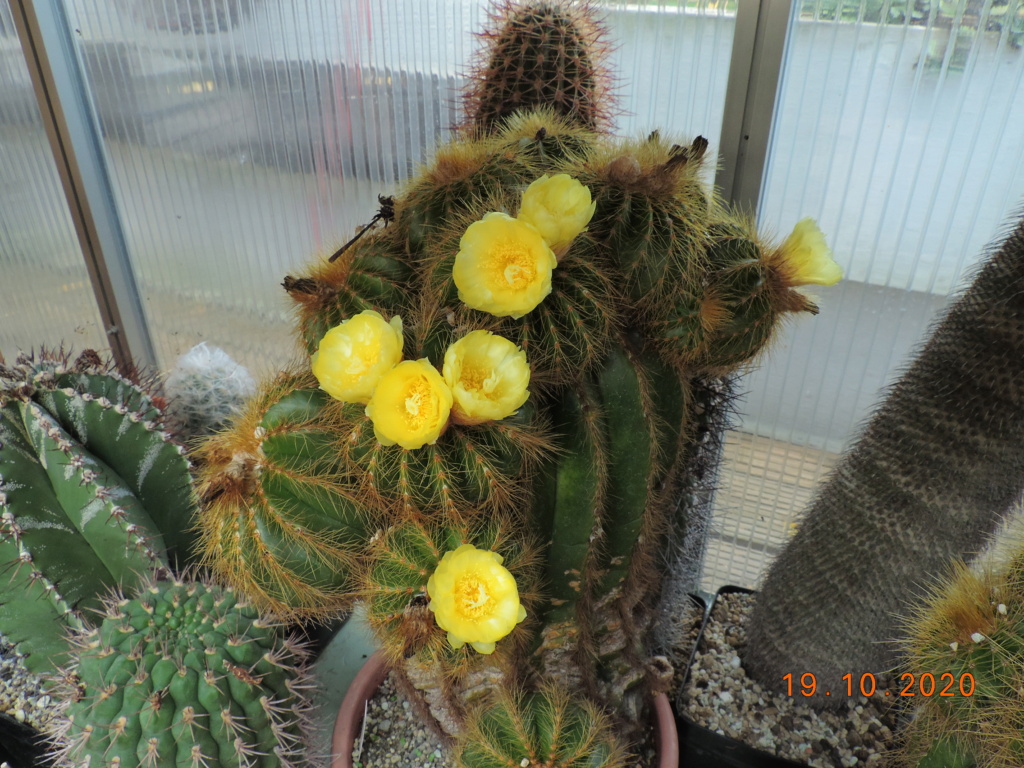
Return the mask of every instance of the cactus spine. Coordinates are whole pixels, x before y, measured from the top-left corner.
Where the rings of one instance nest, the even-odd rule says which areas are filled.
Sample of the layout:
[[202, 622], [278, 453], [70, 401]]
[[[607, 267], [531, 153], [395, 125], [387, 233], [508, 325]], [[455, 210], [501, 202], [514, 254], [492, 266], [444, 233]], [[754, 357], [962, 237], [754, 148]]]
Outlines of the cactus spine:
[[[346, 581], [323, 589], [317, 573], [279, 567], [285, 556], [326, 563], [321, 547], [346, 539], [347, 579], [360, 578], [371, 621], [419, 705], [452, 735], [478, 722], [489, 690], [542, 691], [505, 699], [505, 722], [540, 724], [535, 749], [521, 732], [508, 744], [543, 761], [560, 750], [597, 765], [620, 765], [626, 747], [606, 747], [590, 714], [606, 706], [624, 743], [637, 737], [644, 698], [666, 675], [647, 643], [668, 530], [685, 540], [687, 508], [675, 504], [681, 489], [693, 490], [698, 426], [717, 423], [706, 411], [705, 383], [748, 362], [767, 343], [782, 313], [811, 308], [794, 288], [802, 284], [790, 264], [793, 248], [769, 248], [698, 181], [708, 142], [675, 143], [656, 134], [643, 141], [619, 141], [602, 132], [608, 111], [600, 28], [589, 5], [541, 2], [501, 5], [468, 100], [468, 121], [459, 135], [387, 208], [394, 221], [284, 284], [298, 306], [300, 337], [307, 351], [317, 350], [325, 330], [369, 309], [387, 324], [402, 316], [404, 359], [392, 372], [446, 368], [448, 354], [474, 331], [491, 332], [525, 353], [530, 368], [528, 401], [517, 413], [493, 421], [441, 420], [424, 445], [408, 449], [384, 432], [375, 399], [312, 403], [316, 388], [305, 370], [264, 386], [247, 416], [203, 448], [204, 553], [213, 568], [271, 611], [324, 617], [354, 594]], [[303, 462], [288, 465], [289, 481], [306, 488], [351, 483], [362, 506], [334, 520], [298, 525], [261, 490], [269, 474], [280, 474], [261, 419], [301, 390], [310, 404], [288, 440]], [[478, 568], [446, 596], [430, 595], [430, 583], [456, 557], [503, 561], [514, 577], [525, 614], [495, 642], [440, 627], [442, 605], [459, 599], [468, 616], [499, 602]], [[388, 410], [422, 423], [434, 415], [433, 370]], [[379, 346], [372, 352], [341, 358], [362, 370], [377, 365]], [[489, 368], [473, 386], [483, 390], [493, 384]], [[533, 290], [536, 300], [524, 307], [517, 302]], [[489, 266], [464, 267], [476, 257]]]
[[21, 355], [13, 366], [0, 368], [0, 552], [9, 575], [0, 586], [0, 629], [27, 656], [26, 665], [33, 671], [49, 670], [66, 650], [62, 629], [83, 627], [83, 613], [98, 606], [103, 593], [116, 586], [130, 587], [151, 569], [168, 565], [166, 557], [185, 556], [193, 501], [188, 466], [181, 449], [159, 427], [160, 414], [141, 388], [111, 372], [94, 353], [86, 352], [73, 364], [62, 354], [43, 352], [36, 358]]
[[283, 636], [278, 626], [263, 620], [231, 591], [189, 580], [145, 583], [134, 598], [118, 596], [106, 601], [102, 624], [76, 635], [72, 661], [65, 673], [66, 707], [58, 738], [57, 766], [70, 767], [178, 765], [199, 767], [211, 765], [278, 768], [309, 765], [303, 741], [309, 705], [303, 695], [305, 651], [293, 640]]
[[857, 442], [841, 459], [830, 478], [819, 490], [795, 537], [775, 561], [762, 587], [749, 628], [744, 667], [768, 686], [779, 686], [783, 674], [798, 668], [832, 681], [853, 670], [878, 673], [896, 666], [899, 632], [897, 621], [954, 559], [971, 559], [1008, 513], [1024, 487], [1020, 448], [1024, 441], [1024, 401], [1020, 387], [1024, 339], [1024, 220], [992, 251], [966, 292], [954, 303], [902, 378], [894, 385]]
[[1024, 733], [1022, 726], [1021, 658], [1024, 653], [1024, 560], [1020, 551], [1006, 568], [994, 571], [973, 571], [961, 563], [954, 564], [951, 575], [915, 610], [906, 627], [905, 657], [900, 667], [914, 690], [926, 694], [933, 678], [940, 695], [919, 696], [914, 718], [909, 722], [893, 764], [909, 767], [991, 768], [1019, 763], [1024, 755]]

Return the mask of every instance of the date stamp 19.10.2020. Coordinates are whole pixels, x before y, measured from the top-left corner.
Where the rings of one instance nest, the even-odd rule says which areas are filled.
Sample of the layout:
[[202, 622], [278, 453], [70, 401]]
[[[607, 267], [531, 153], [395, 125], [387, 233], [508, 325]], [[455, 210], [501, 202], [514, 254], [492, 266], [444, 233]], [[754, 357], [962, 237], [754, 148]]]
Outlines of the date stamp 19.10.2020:
[[[887, 696], [892, 695], [903, 697], [923, 696], [953, 697], [957, 696], [968, 697], [973, 695], [975, 688], [975, 681], [973, 675], [967, 671], [958, 677], [949, 672], [943, 673], [937, 676], [931, 673], [916, 674], [907, 672], [900, 675], [899, 680], [898, 691], [885, 690], [880, 692]], [[871, 697], [878, 691], [875, 674], [866, 672], [858, 678], [850, 672], [842, 676], [835, 691], [828, 689], [818, 695], [860, 696]], [[782, 679], [786, 683], [788, 696], [800, 695], [810, 697], [818, 693], [819, 683], [816, 674], [807, 672], [800, 675], [799, 680], [795, 681], [793, 673], [785, 674]]]

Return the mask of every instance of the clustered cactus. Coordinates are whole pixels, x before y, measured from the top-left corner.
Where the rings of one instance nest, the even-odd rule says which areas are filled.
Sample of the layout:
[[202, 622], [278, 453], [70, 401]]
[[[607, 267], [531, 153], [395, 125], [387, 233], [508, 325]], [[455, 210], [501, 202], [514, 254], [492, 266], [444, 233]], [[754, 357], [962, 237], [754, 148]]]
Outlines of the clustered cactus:
[[[166, 431], [159, 398], [149, 395], [149, 383], [121, 375], [90, 350], [72, 361], [66, 353], [43, 351], [0, 366], [0, 552], [5, 576], [0, 584], [0, 634], [15, 644], [26, 668], [43, 676], [54, 698], [66, 704], [66, 712], [51, 722], [54, 766], [147, 766], [169, 764], [207, 768], [215, 765], [284, 768], [306, 764], [303, 651], [274, 624], [260, 619], [252, 608], [231, 594], [192, 577], [195, 495], [185, 448]], [[95, 627], [97, 612], [106, 617]]]
[[454, 141], [395, 199], [380, 199], [385, 222], [283, 284], [296, 305], [298, 338], [310, 361], [263, 384], [238, 421], [201, 448], [201, 547], [204, 563], [261, 609], [294, 618], [325, 618], [362, 599], [385, 652], [421, 711], [457, 740], [463, 765], [507, 764], [512, 754], [540, 765], [621, 766], [638, 733], [644, 700], [671, 676], [646, 642], [669, 530], [684, 537], [689, 509], [678, 497], [697, 498], [692, 475], [699, 429], [709, 423], [709, 384], [754, 360], [786, 312], [817, 311], [798, 286], [838, 281], [839, 273], [815, 224], [804, 221], [780, 247], [763, 242], [747, 219], [728, 210], [699, 180], [708, 142], [675, 143], [656, 132], [639, 140], [617, 140], [605, 133], [608, 105], [599, 26], [589, 5], [540, 2], [500, 6], [467, 101], [467, 120]]

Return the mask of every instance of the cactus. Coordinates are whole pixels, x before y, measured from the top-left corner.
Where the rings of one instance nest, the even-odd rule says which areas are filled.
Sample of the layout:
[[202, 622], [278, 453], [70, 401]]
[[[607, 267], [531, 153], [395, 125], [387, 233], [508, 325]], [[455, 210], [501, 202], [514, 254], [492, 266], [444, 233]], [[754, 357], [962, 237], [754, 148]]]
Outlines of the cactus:
[[203, 561], [221, 578], [242, 592], [259, 610], [287, 618], [324, 618], [351, 606], [358, 548], [368, 538], [369, 510], [337, 459], [344, 451], [337, 426], [339, 409], [308, 374], [284, 374], [263, 387], [231, 429], [205, 442], [196, 452], [201, 468], [197, 490], [204, 507], [199, 521]]
[[[614, 757], [640, 736], [644, 702], [666, 679], [665, 666], [648, 644], [663, 563], [704, 526], [687, 525], [689, 511], [700, 511], [709, 451], [701, 448], [729, 398], [708, 396], [718, 379], [753, 360], [785, 313], [813, 308], [796, 288], [834, 267], [822, 245], [797, 238], [772, 248], [700, 183], [707, 141], [676, 142], [657, 133], [640, 142], [605, 135], [600, 26], [588, 6], [542, 2], [502, 6], [478, 80], [469, 93], [468, 125], [406, 189], [380, 208], [387, 226], [370, 229], [331, 258], [284, 282], [298, 309], [301, 344], [316, 358], [304, 369], [263, 386], [245, 417], [202, 448], [203, 546], [206, 563], [264, 608], [287, 615], [325, 617], [359, 597], [415, 705], [451, 735], [463, 732], [490, 691], [526, 690], [507, 706], [578, 712], [608, 709], [620, 747], [606, 749]], [[496, 359], [526, 357], [529, 390], [518, 375], [515, 404], [502, 416], [479, 417], [459, 396], [486, 398], [502, 388], [503, 362], [467, 362], [453, 373], [458, 347], [476, 333], [496, 344]], [[285, 476], [298, 487], [339, 490], [317, 518], [300, 521], [265, 492], [266, 479]], [[270, 437], [288, 437], [289, 454], [302, 459], [284, 467]], [[281, 434], [262, 422], [279, 407], [291, 415]], [[449, 584], [448, 575], [461, 567], [469, 576]], [[568, 738], [590, 739], [573, 724]], [[538, 73], [555, 88], [534, 87]]]
[[584, 765], [593, 768], [621, 768], [627, 765], [626, 755], [612, 734], [612, 724], [605, 714], [590, 702], [576, 700], [563, 690], [546, 684], [537, 692], [525, 694], [506, 690], [493, 702], [474, 710], [473, 717], [455, 751], [459, 768], [499, 768], [516, 765], [547, 766], [554, 768], [573, 768]]
[[181, 765], [186, 766], [231, 765], [274, 768], [309, 765], [304, 742], [309, 705], [304, 695], [305, 650], [293, 639], [284, 637], [279, 627], [266, 621], [231, 591], [187, 579], [143, 584], [133, 598], [117, 595], [106, 601], [102, 623], [73, 637], [72, 661], [64, 672], [65, 709], [57, 729], [55, 766], [69, 767]]
[[483, 34], [487, 40], [465, 99], [469, 127], [480, 133], [489, 133], [517, 112], [549, 106], [581, 127], [592, 129], [602, 126], [608, 119], [610, 111], [607, 94], [609, 77], [603, 63], [606, 53], [603, 28], [595, 19], [593, 9], [586, 4], [573, 6], [557, 2], [537, 2], [521, 6], [506, 3], [494, 11], [491, 28]]
[[[1024, 223], [1021, 219], [1007, 238], [990, 252], [969, 288], [951, 307], [905, 374], [895, 383], [853, 447], [840, 460], [827, 482], [819, 489], [797, 533], [770, 568], [751, 617], [744, 667], [766, 685], [778, 689], [785, 674], [797, 669], [815, 674], [818, 680], [839, 680], [851, 670], [878, 673], [895, 667], [900, 633], [897, 617], [907, 613], [931, 581], [941, 576], [953, 560], [972, 558], [1008, 514], [1024, 488], [1020, 448], [1024, 441], [1024, 401], [1020, 387], [1024, 346]], [[819, 696], [821, 706], [836, 703]]]
[[255, 391], [255, 381], [246, 369], [217, 347], [208, 347], [206, 342], [201, 342], [179, 357], [176, 366], [166, 378], [163, 389], [167, 402], [165, 412], [168, 426], [182, 442], [191, 443], [202, 437], [210, 435], [226, 427], [232, 417], [240, 412], [245, 402]]
[[113, 373], [94, 352], [86, 352], [72, 364], [65, 354], [42, 351], [37, 358], [21, 355], [13, 366], [0, 368], [0, 552], [7, 575], [0, 586], [0, 629], [26, 656], [26, 663], [32, 671], [45, 671], [65, 652], [62, 629], [82, 627], [84, 613], [98, 606], [102, 594], [119, 584], [129, 588], [151, 569], [167, 566], [167, 557], [185, 557], [193, 502], [188, 465], [181, 448], [159, 429], [160, 415], [149, 396], [135, 384]]
[[[1024, 652], [1024, 556], [1017, 540], [1018, 553], [1008, 566], [997, 570], [973, 570], [958, 561], [947, 578], [938, 584], [914, 611], [907, 622], [901, 683], [917, 695], [915, 716], [908, 724], [892, 764], [917, 768], [948, 766], [955, 768], [989, 768], [1020, 763], [1024, 750], [1024, 733], [1021, 718], [1024, 694], [1021, 689], [1022, 659]], [[927, 696], [934, 686], [936, 694]]]

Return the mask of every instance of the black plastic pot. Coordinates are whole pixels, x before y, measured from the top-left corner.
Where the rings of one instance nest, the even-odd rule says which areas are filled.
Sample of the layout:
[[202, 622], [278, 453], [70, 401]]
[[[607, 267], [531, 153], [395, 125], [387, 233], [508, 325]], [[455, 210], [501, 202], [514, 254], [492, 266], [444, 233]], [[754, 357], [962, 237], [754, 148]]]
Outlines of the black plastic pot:
[[46, 759], [47, 745], [45, 739], [39, 732], [27, 725], [0, 712], [0, 763], [6, 762], [13, 768], [49, 768], [51, 762]]
[[[696, 723], [685, 714], [679, 700], [675, 704], [675, 712], [680, 744], [680, 763], [688, 768], [807, 768], [806, 764], [779, 757], [756, 749], [735, 739], [715, 732]], [[706, 627], [712, 612], [721, 595], [738, 593], [751, 594], [752, 590], [735, 586], [724, 586], [718, 590], [705, 618], [690, 658], [690, 662], [679, 693], [680, 699], [687, 685], [694, 656], [702, 646]]]

